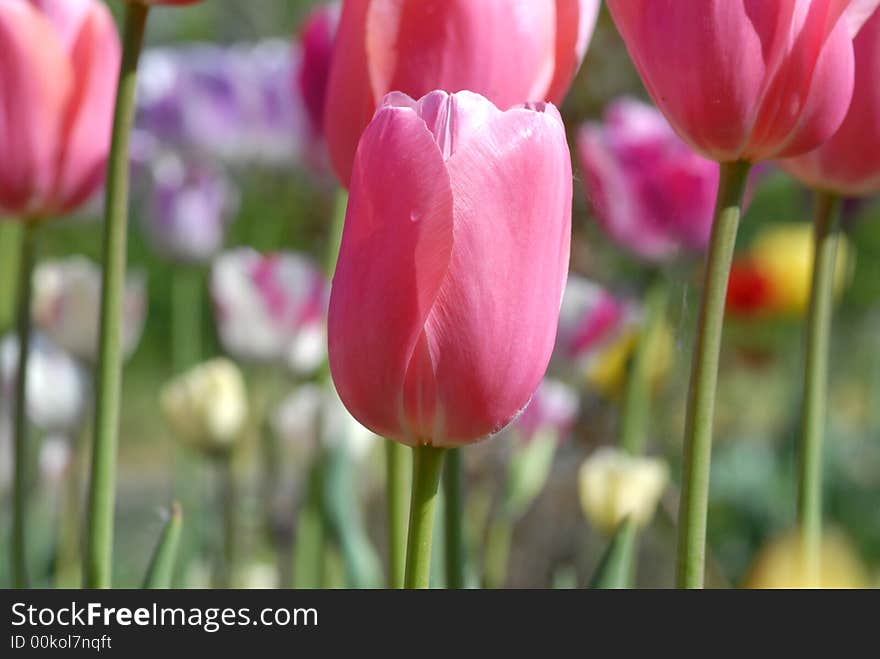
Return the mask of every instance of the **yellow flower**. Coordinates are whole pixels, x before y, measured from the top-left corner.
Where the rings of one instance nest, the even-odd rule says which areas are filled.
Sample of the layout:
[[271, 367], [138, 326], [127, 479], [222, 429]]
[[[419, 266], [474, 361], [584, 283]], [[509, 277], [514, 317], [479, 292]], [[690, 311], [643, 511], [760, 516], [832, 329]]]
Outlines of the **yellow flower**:
[[792, 532], [772, 540], [761, 550], [751, 567], [743, 584], [744, 588], [765, 589], [812, 588], [817, 587], [829, 589], [852, 588], [863, 588], [868, 586], [868, 576], [861, 562], [846, 539], [838, 533], [826, 533], [822, 541], [818, 584], [810, 578], [803, 558], [799, 534]]
[[[628, 364], [637, 346], [641, 332], [637, 326], [630, 326], [606, 346], [599, 349], [596, 354], [592, 355], [586, 366], [586, 378], [591, 387], [609, 399], [620, 395], [626, 378]], [[649, 380], [654, 388], [659, 386], [669, 371], [674, 348], [674, 337], [668, 323], [663, 322], [651, 336], [648, 348]]]
[[247, 395], [243, 376], [237, 366], [227, 359], [219, 358], [204, 363], [175, 378], [163, 387], [160, 396], [160, 405], [166, 421], [178, 437], [196, 448], [209, 453], [222, 453], [228, 450], [240, 436], [247, 417]]
[[633, 456], [619, 449], [606, 447], [599, 449], [584, 461], [579, 470], [579, 485], [581, 505], [585, 515], [592, 525], [606, 533], [611, 534], [625, 518], [631, 517], [638, 527], [643, 527], [651, 521], [668, 479], [668, 468], [661, 459]]

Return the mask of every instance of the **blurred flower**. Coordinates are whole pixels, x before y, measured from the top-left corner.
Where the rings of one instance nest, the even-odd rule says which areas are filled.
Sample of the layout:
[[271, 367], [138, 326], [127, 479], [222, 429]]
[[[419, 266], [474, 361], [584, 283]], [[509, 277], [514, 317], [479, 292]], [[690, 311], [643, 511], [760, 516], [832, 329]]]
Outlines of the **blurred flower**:
[[3, 109], [0, 136], [0, 211], [27, 219], [67, 213], [84, 203], [102, 185], [110, 140], [111, 125], [120, 55], [120, 45], [113, 17], [104, 3], [96, 0], [35, 0], [0, 3], [0, 105]]
[[365, 458], [378, 437], [355, 420], [342, 403], [334, 387], [308, 383], [299, 386], [279, 403], [270, 419], [271, 426], [275, 435], [297, 449], [304, 461], [308, 461], [318, 445], [330, 446], [344, 444], [352, 457], [357, 460]]
[[[101, 278], [100, 268], [85, 257], [75, 256], [59, 260], [44, 262], [38, 265], [34, 273], [34, 286], [32, 302], [32, 311], [35, 322], [50, 338], [79, 359], [92, 362], [96, 359], [99, 329]], [[122, 348], [125, 358], [130, 357], [138, 345], [146, 316], [146, 280], [142, 273], [135, 272], [128, 274], [123, 302], [122, 327]]]
[[303, 137], [307, 132], [307, 120], [299, 98], [291, 93], [290, 82], [299, 57], [287, 42], [270, 40], [251, 45], [224, 47], [209, 45], [154, 49], [144, 52], [139, 75], [139, 106], [137, 129], [151, 135], [164, 145], [199, 155], [210, 161], [221, 160], [231, 164], [264, 163], [279, 165], [300, 161]]
[[577, 151], [584, 174], [584, 184], [596, 217], [604, 231], [617, 243], [647, 260], [658, 261], [674, 256], [682, 250], [702, 250], [708, 244], [719, 177], [719, 165], [694, 153], [675, 133], [661, 113], [651, 106], [632, 99], [615, 100], [608, 108], [602, 123], [588, 122], [578, 132]]
[[773, 539], [764, 546], [754, 561], [743, 583], [743, 587], [757, 589], [786, 589], [819, 588], [832, 589], [865, 588], [870, 586], [868, 575], [861, 561], [845, 537], [837, 533], [826, 533], [822, 539], [818, 584], [810, 577], [807, 565], [803, 558], [801, 538], [797, 532], [792, 532]]
[[194, 4], [202, 0], [127, 0], [130, 2], [137, 2], [148, 5], [157, 5], [180, 6]]
[[311, 11], [299, 31], [298, 40], [301, 52], [294, 82], [302, 100], [315, 135], [323, 137], [323, 118], [334, 42], [338, 25], [341, 3], [335, 2], [328, 5], [319, 5]]
[[211, 277], [211, 292], [214, 302], [220, 339], [225, 350], [236, 358], [253, 361], [285, 364], [296, 372], [305, 373], [312, 371], [325, 361], [326, 353], [326, 314], [329, 286], [320, 269], [308, 258], [295, 253], [281, 252], [264, 256], [249, 248], [240, 248], [223, 253], [215, 260]]
[[[559, 324], [552, 366], [554, 371], [579, 381], [584, 380], [597, 392], [609, 398], [619, 394], [625, 381], [627, 365], [638, 343], [644, 312], [638, 304], [615, 297], [598, 285], [576, 274], [570, 274], [561, 306]], [[649, 348], [649, 379], [656, 386], [662, 382], [670, 368], [674, 347], [672, 329], [664, 322], [653, 336]]]
[[646, 526], [651, 520], [668, 480], [668, 468], [661, 459], [633, 456], [617, 448], [605, 447], [597, 450], [582, 463], [579, 472], [580, 500], [584, 513], [593, 526], [605, 533], [610, 534], [627, 518], [631, 518], [640, 528]]
[[[764, 316], [785, 315], [800, 316], [806, 313], [809, 303], [812, 276], [813, 250], [812, 224], [807, 223], [788, 223], [764, 226], [758, 234], [746, 252], [735, 259], [732, 270], [727, 300], [727, 308], [730, 313], [742, 316]], [[845, 240], [841, 241], [836, 263], [835, 292], [839, 295], [847, 284], [850, 267], [850, 250]]]
[[572, 182], [570, 156], [560, 115], [552, 104], [534, 103], [501, 111], [486, 98], [470, 92], [433, 91], [418, 101], [398, 92], [388, 95], [361, 139], [356, 156], [343, 237], [331, 293], [328, 326], [329, 363], [334, 382], [345, 405], [359, 421], [378, 434], [409, 445], [457, 446], [479, 441], [504, 428], [528, 402], [545, 373], [552, 349], [570, 251]]
[[199, 365], [168, 382], [160, 391], [160, 404], [164, 417], [175, 434], [186, 443], [208, 454], [223, 454], [229, 451], [240, 436], [246, 422], [248, 405], [245, 382], [240, 370], [233, 362], [223, 358], [217, 358]]
[[154, 184], [149, 212], [144, 215], [147, 234], [159, 251], [174, 260], [186, 263], [199, 263], [207, 261], [222, 249], [228, 225], [238, 206], [238, 191], [220, 170], [205, 164], [186, 163], [174, 154], [166, 154], [155, 162], [153, 169]]
[[[88, 377], [84, 369], [63, 350], [41, 334], [35, 333], [31, 337], [26, 386], [27, 415], [31, 423], [47, 433], [72, 434], [77, 430], [86, 412], [89, 393]], [[19, 348], [17, 336], [9, 334], [0, 343], [0, 382], [4, 403], [8, 400], [7, 413], [11, 414], [15, 390]]]
[[486, 3], [469, 0], [428, 0], [388, 2], [377, 0], [347, 0], [343, 5], [331, 69], [325, 117], [325, 133], [334, 169], [342, 184], [349, 187], [358, 141], [386, 94], [396, 90], [417, 99], [437, 89], [452, 93], [467, 90], [484, 96], [503, 110], [520, 103], [548, 101], [561, 104], [584, 56], [595, 25], [600, 3], [596, 0], [494, 0]]
[[42, 439], [38, 461], [41, 476], [46, 483], [56, 485], [60, 483], [71, 465], [72, 453], [69, 439], [63, 435], [50, 435]]
[[523, 439], [528, 440], [539, 434], [550, 434], [559, 441], [567, 439], [571, 432], [576, 421], [580, 405], [577, 391], [560, 381], [548, 378], [544, 378], [530, 401], [513, 425]]

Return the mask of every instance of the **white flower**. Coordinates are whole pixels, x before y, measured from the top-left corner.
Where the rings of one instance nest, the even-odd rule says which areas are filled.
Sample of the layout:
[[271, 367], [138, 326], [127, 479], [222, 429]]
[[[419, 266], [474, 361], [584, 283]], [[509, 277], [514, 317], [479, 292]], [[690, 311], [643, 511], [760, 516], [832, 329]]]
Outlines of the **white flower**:
[[617, 526], [629, 516], [640, 528], [646, 526], [653, 516], [668, 479], [668, 469], [664, 461], [654, 458], [633, 456], [619, 449], [606, 447], [599, 449], [584, 461], [579, 471], [580, 500], [585, 515], [594, 526], [606, 533], [613, 533]]
[[210, 453], [222, 453], [230, 449], [241, 434], [247, 418], [247, 397], [244, 379], [238, 367], [227, 359], [219, 358], [204, 363], [175, 378], [163, 387], [160, 396], [160, 405], [167, 422], [179, 438], [197, 448]]

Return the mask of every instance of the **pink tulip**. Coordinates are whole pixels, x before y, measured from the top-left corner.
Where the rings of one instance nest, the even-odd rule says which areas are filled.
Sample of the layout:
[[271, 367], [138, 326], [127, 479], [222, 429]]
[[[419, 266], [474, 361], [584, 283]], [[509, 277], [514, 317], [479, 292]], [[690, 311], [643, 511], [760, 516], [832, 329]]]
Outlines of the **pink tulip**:
[[129, 0], [129, 1], [152, 6], [158, 5], [179, 6], [194, 4], [202, 0]]
[[876, 10], [855, 40], [855, 89], [851, 106], [841, 127], [834, 136], [814, 151], [783, 163], [786, 169], [813, 187], [853, 196], [871, 195], [880, 192], [880, 10]]
[[377, 0], [345, 0], [331, 70], [325, 117], [325, 130], [333, 166], [341, 181], [348, 186], [357, 143], [383, 96], [396, 89], [417, 98], [437, 88], [452, 92], [470, 90], [484, 95], [501, 109], [527, 101], [561, 102], [581, 62], [594, 27], [599, 7], [597, 0]]
[[660, 112], [649, 106], [631, 99], [620, 99], [608, 108], [603, 123], [588, 122], [579, 132], [577, 149], [584, 175], [584, 184], [595, 215], [604, 230], [613, 240], [644, 258], [653, 261], [669, 258], [683, 249], [702, 250], [708, 242], [719, 178], [718, 164], [694, 153], [675, 134]]
[[86, 201], [102, 183], [109, 144], [117, 74], [120, 58], [120, 45], [113, 18], [103, 2], [95, 0], [12, 0], [0, 3], [0, 211], [26, 218], [34, 218], [67, 213]]
[[682, 138], [703, 155], [720, 162], [744, 160], [753, 162], [802, 154], [817, 147], [836, 131], [847, 112], [853, 91], [853, 39], [870, 10], [878, 6], [880, 0], [646, 0], [608, 0], [608, 6], [649, 93]]
[[304, 105], [313, 130], [319, 136], [323, 131], [323, 119], [333, 46], [339, 21], [340, 5], [335, 3], [331, 5], [322, 5], [312, 11], [301, 28], [298, 35], [301, 51], [301, 57], [295, 83]]
[[476, 441], [504, 427], [526, 404], [540, 382], [551, 355], [569, 256], [572, 184], [570, 159], [561, 118], [554, 105], [537, 103], [502, 111], [477, 93], [433, 91], [418, 102], [399, 92], [388, 95], [362, 136], [354, 163], [349, 202], [338, 265], [332, 287], [328, 324], [330, 368], [341, 399], [355, 418], [378, 434], [412, 445], [452, 446]]

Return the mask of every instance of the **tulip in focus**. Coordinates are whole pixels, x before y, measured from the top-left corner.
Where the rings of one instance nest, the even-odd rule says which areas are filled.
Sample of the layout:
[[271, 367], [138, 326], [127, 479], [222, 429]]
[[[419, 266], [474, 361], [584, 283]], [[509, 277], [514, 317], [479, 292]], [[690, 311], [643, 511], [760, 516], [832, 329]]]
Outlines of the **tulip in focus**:
[[386, 94], [396, 90], [418, 98], [437, 88], [450, 92], [469, 90], [483, 95], [502, 110], [523, 102], [551, 101], [561, 103], [584, 55], [597, 19], [599, 0], [411, 0], [392, 2], [385, 0], [346, 0], [343, 5], [330, 74], [324, 126], [333, 166], [340, 180], [348, 188], [359, 138]]
[[[736, 259], [732, 269], [726, 309], [737, 316], [804, 316], [809, 305], [814, 251], [811, 225], [807, 223], [788, 223], [768, 226], [762, 229], [744, 255]], [[848, 282], [850, 267], [850, 250], [845, 241], [841, 241], [836, 263], [835, 292], [839, 296]]]
[[88, 200], [103, 182], [109, 146], [117, 74], [121, 55], [119, 39], [113, 18], [105, 4], [96, 0], [17, 0], [0, 3], [0, 105], [3, 109], [0, 119], [0, 213], [36, 219], [68, 213]]
[[500, 430], [526, 405], [542, 378], [551, 355], [569, 256], [572, 183], [570, 158], [561, 117], [554, 106], [542, 103], [519, 106], [504, 112], [476, 93], [434, 91], [418, 101], [398, 92], [388, 95], [361, 140], [355, 162], [340, 255], [332, 287], [328, 325], [330, 368], [340, 396], [352, 415], [377, 434], [411, 445], [455, 446], [477, 441]]
[[849, 108], [854, 86], [854, 61], [853, 40], [872, 9], [880, 5], [880, 0], [802, 0], [755, 2], [744, 0], [609, 0], [608, 6], [648, 92], [681, 137], [698, 152], [718, 162], [748, 161], [754, 162], [803, 154], [819, 146], [836, 132]]
[[880, 192], [880, 77], [880, 10], [875, 10], [871, 18], [867, 21], [855, 40], [855, 87], [852, 103], [840, 129], [818, 149], [782, 163], [786, 169], [813, 188], [850, 196], [866, 196]]
[[651, 520], [668, 481], [668, 468], [661, 459], [633, 456], [617, 448], [604, 447], [599, 449], [584, 461], [579, 470], [580, 501], [585, 515], [592, 525], [604, 533], [611, 535], [625, 519], [630, 518], [638, 528], [645, 527]]
[[211, 289], [221, 343], [229, 354], [239, 359], [274, 364], [282, 363], [299, 373], [311, 372], [323, 363], [326, 355], [325, 322], [328, 297], [328, 285], [320, 269], [307, 258], [298, 254], [283, 252], [264, 256], [247, 247], [226, 252], [216, 259], [211, 274]]
[[[36, 325], [60, 346], [79, 359], [90, 363], [95, 361], [97, 349], [100, 302], [101, 273], [99, 267], [85, 257], [74, 256], [61, 260], [42, 263], [35, 269], [32, 305], [32, 312]], [[122, 351], [126, 358], [133, 354], [139, 342], [146, 316], [147, 307], [145, 275], [134, 271], [128, 275], [123, 302], [122, 335]]]
[[578, 132], [577, 150], [584, 176], [584, 184], [595, 215], [605, 233], [621, 246], [649, 261], [662, 261], [686, 250], [695, 251], [704, 249], [709, 239], [719, 176], [719, 165], [696, 154], [678, 138], [660, 112], [650, 106], [631, 99], [620, 99], [609, 105], [602, 123], [588, 122]]
[[149, 212], [145, 214], [146, 232], [159, 252], [178, 262], [185, 263], [202, 263], [208, 261], [222, 249], [227, 228], [238, 205], [238, 193], [229, 180], [218, 170], [206, 165], [187, 164], [175, 156], [167, 156], [154, 165], [154, 185]]
[[868, 576], [860, 559], [844, 536], [833, 532], [824, 534], [821, 544], [818, 583], [810, 578], [810, 571], [803, 555], [803, 547], [799, 534], [790, 533], [771, 540], [761, 551], [750, 568], [743, 584], [743, 588], [758, 589], [810, 589], [814, 588], [835, 589], [866, 588], [870, 586]]
[[229, 452], [242, 433], [247, 417], [248, 402], [244, 378], [237, 366], [227, 359], [218, 358], [197, 366], [166, 384], [160, 392], [160, 405], [166, 421], [176, 436], [192, 447], [211, 455], [221, 455]]

